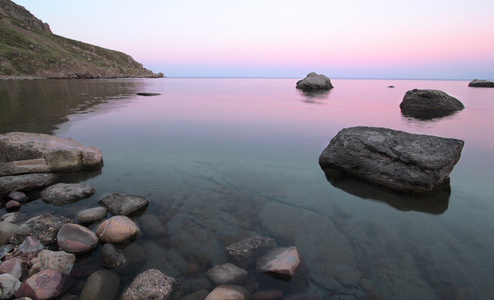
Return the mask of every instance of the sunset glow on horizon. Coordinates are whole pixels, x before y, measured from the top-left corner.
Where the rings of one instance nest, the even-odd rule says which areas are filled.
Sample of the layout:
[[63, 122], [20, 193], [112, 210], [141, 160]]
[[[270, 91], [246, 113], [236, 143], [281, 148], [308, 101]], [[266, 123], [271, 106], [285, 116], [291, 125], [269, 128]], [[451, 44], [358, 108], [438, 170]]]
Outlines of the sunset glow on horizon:
[[494, 40], [490, 31], [494, 24], [491, 13], [494, 9], [494, 2], [485, 0], [478, 1], [454, 0], [399, 2], [391, 0], [339, 2], [316, 0], [305, 1], [235, 1], [219, 0], [203, 2], [198, 0], [175, 2], [153, 0], [144, 2], [128, 1], [100, 1], [90, 0], [83, 2], [44, 0], [13, 0], [47, 23], [55, 34], [126, 53], [154, 72], [162, 72], [169, 77], [302, 77], [313, 70], [333, 78], [416, 78], [447, 79], [494, 78]]

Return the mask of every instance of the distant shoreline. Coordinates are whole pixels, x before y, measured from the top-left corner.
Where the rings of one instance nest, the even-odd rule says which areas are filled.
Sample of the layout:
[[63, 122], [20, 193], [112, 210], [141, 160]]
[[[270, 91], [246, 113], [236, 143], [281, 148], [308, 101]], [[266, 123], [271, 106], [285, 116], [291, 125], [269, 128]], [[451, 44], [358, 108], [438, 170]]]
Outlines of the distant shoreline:
[[47, 79], [43, 77], [25, 76], [16, 76], [0, 75], [0, 80], [30, 80]]

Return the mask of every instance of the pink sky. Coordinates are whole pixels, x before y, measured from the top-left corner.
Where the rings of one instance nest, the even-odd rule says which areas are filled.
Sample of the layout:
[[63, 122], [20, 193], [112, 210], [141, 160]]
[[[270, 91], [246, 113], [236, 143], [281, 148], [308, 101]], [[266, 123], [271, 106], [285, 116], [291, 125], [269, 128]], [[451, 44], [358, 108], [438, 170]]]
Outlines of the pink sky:
[[312, 70], [336, 78], [442, 78], [447, 79], [494, 78], [494, 41], [492, 37], [494, 1], [439, 0], [393, 1], [389, 0], [336, 2], [323, 0], [294, 1], [290, 0], [252, 1], [218, 0], [204, 1], [194, 0], [171, 3], [167, 1], [151, 0], [144, 2], [121, 0], [96, 1], [14, 0], [50, 25], [54, 33], [100, 46], [125, 52], [149, 69], [173, 77], [221, 76], [230, 77], [301, 77]]

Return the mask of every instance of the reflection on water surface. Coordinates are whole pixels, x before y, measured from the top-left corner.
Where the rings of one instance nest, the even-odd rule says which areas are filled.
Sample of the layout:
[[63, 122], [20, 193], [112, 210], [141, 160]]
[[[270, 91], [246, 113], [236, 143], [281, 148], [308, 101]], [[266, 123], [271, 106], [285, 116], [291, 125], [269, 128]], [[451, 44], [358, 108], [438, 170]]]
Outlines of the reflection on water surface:
[[[492, 134], [493, 90], [472, 91], [463, 81], [332, 80], [334, 87], [329, 93], [306, 95], [295, 89], [295, 79], [141, 79], [135, 80], [0, 82], [2, 131], [28, 131], [52, 133], [60, 137], [70, 137], [85, 145], [96, 145], [103, 153], [105, 164], [100, 174], [81, 179], [97, 189], [92, 197], [61, 208], [48, 205], [39, 200], [32, 201], [20, 210], [27, 218], [44, 212], [74, 218], [81, 209], [98, 206], [98, 200], [110, 193], [121, 192], [143, 196], [152, 201], [146, 212], [133, 218], [141, 224], [146, 214], [153, 214], [165, 227], [168, 234], [157, 237], [144, 233], [134, 242], [146, 255], [146, 260], [136, 268], [136, 273], [152, 267], [178, 279], [190, 293], [192, 284], [206, 276], [205, 271], [212, 266], [226, 262], [224, 247], [249, 236], [265, 236], [274, 238], [279, 246], [296, 246], [304, 261], [296, 280], [287, 283], [256, 275], [255, 270], [249, 269], [255, 287], [264, 289], [279, 288], [286, 294], [304, 293], [328, 297], [342, 294], [357, 299], [488, 299], [494, 291], [493, 260], [492, 181], [494, 175], [491, 166], [494, 149]], [[451, 174], [450, 192], [441, 190], [422, 199], [407, 198], [351, 180], [328, 182], [318, 163], [318, 157], [333, 136], [343, 128], [360, 125], [387, 127], [414, 133], [430, 134], [461, 139], [466, 142], [462, 157]], [[403, 116], [398, 106], [406, 91], [415, 88], [432, 88], [442, 90], [462, 101], [467, 108], [455, 114], [430, 121]], [[78, 258], [78, 266], [101, 268], [99, 248], [89, 256]], [[121, 274], [122, 286], [130, 281], [134, 274]], [[136, 92], [161, 93], [153, 97], [137, 97]], [[64, 180], [75, 181], [80, 179], [72, 177]]]

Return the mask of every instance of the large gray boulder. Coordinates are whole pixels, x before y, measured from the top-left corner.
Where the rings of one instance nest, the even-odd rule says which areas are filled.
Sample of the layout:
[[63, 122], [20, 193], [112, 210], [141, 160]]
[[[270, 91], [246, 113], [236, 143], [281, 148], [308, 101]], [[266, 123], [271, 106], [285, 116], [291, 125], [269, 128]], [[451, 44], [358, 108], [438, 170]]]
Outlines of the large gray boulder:
[[461, 101], [451, 96], [444, 92], [439, 90], [425, 89], [414, 89], [406, 92], [404, 96], [403, 100], [400, 105], [401, 110], [416, 111], [449, 111], [462, 110], [464, 106]]
[[[10, 162], [30, 160], [34, 164], [40, 165], [40, 169], [45, 173], [47, 168], [51, 172], [66, 172], [83, 170], [100, 168], [103, 164], [102, 153], [94, 146], [86, 147], [79, 143], [69, 138], [60, 138], [45, 134], [17, 132], [12, 132], [0, 135], [0, 162], [6, 163]], [[48, 167], [42, 167], [43, 163], [42, 158]]]
[[330, 79], [324, 75], [315, 73], [316, 72], [310, 72], [304, 79], [300, 80], [296, 83], [296, 87], [297, 89], [308, 90], [328, 90], [334, 87], [331, 83]]
[[369, 127], [354, 127], [341, 130], [331, 141], [319, 157], [319, 162], [322, 168], [337, 169], [393, 190], [417, 192], [427, 192], [447, 179], [455, 164], [459, 161], [464, 144], [462, 140], [426, 135], [413, 134], [385, 128]]
[[490, 81], [478, 79], [474, 79], [476, 80], [471, 81], [468, 86], [471, 87], [485, 87], [494, 88], [494, 81]]

